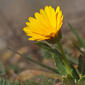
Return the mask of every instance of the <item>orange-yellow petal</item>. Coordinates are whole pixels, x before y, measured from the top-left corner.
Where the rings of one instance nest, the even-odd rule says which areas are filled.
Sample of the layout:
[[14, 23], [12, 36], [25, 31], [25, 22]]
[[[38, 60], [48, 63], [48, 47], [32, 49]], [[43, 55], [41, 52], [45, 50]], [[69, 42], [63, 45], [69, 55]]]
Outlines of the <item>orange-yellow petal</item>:
[[56, 10], [51, 6], [46, 6], [44, 9], [40, 9], [40, 13], [38, 12], [37, 11], [34, 15], [34, 17], [29, 17], [28, 20], [30, 21], [26, 22], [26, 25], [28, 26], [24, 27], [23, 31], [24, 29], [24, 32], [28, 35], [26, 36], [30, 36], [29, 40], [36, 40], [37, 41], [49, 39], [56, 36], [58, 33], [62, 25], [63, 21], [63, 17], [62, 10], [61, 12], [59, 5], [56, 9]]

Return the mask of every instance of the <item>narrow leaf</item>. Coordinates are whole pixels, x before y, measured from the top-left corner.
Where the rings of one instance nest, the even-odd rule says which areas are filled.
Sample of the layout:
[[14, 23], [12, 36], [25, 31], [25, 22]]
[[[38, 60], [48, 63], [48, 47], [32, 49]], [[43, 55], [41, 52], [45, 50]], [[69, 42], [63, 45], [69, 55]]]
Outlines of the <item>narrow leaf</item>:
[[77, 44], [73, 44], [75, 48], [79, 51], [80, 51], [81, 55], [85, 56], [85, 54]]
[[27, 60], [32, 62], [36, 64], [41, 66], [42, 67], [47, 69], [53, 72], [57, 73], [59, 72], [55, 69], [46, 65], [41, 63], [41, 62], [38, 61], [33, 59], [33, 58], [26, 56], [26, 57], [22, 54], [11, 48], [7, 48], [10, 50], [14, 52], [23, 57], [27, 58]]
[[78, 68], [79, 72], [83, 75], [85, 75], [85, 57], [84, 56], [80, 56], [79, 59], [79, 63]]
[[62, 75], [66, 75], [67, 74], [65, 65], [64, 64], [62, 60], [62, 54], [56, 49], [51, 48], [51, 47], [44, 43], [38, 43], [37, 45], [44, 49], [48, 51], [53, 58], [54, 61], [57, 69], [60, 74]]
[[85, 42], [79, 35], [75, 29], [75, 27], [74, 29], [70, 23], [68, 24], [70, 28], [76, 37], [81, 46], [85, 48]]

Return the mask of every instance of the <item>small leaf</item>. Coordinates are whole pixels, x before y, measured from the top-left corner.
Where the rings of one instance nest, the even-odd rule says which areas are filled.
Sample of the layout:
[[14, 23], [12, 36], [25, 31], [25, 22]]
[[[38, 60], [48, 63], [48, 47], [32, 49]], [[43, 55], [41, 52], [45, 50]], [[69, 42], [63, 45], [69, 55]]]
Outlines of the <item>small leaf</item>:
[[46, 49], [48, 49], [49, 51], [50, 47], [50, 46], [45, 43], [41, 42], [39, 42], [35, 44], [41, 48]]

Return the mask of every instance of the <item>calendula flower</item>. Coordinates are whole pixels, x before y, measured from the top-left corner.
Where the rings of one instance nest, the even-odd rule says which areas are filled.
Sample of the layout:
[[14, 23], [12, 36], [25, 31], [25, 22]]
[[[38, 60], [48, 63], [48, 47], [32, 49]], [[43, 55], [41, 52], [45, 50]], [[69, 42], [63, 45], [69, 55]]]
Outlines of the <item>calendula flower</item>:
[[37, 11], [34, 15], [34, 17], [30, 17], [28, 18], [29, 22], [26, 22], [26, 27], [23, 28], [25, 29], [23, 29], [27, 35], [28, 36], [29, 36], [31, 37], [27, 39], [32, 40], [37, 40], [35, 41], [47, 40], [53, 38], [58, 35], [59, 32], [62, 25], [63, 19], [62, 11], [61, 11], [59, 6], [57, 6], [56, 10], [50, 6], [46, 6], [44, 9], [40, 9], [40, 10], [39, 14]]

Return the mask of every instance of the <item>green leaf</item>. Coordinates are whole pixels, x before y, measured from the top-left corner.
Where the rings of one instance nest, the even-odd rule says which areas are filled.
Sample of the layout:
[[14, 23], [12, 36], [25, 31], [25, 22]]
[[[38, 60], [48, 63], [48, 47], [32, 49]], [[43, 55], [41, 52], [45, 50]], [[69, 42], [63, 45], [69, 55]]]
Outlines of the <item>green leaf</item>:
[[50, 58], [51, 58], [51, 57], [50, 53], [46, 50], [45, 49], [41, 49], [42, 53], [42, 57], [44, 58], [48, 58], [46, 59]]
[[[48, 52], [51, 53], [56, 65], [56, 67], [60, 74], [65, 76], [66, 74], [67, 76], [67, 69], [63, 62], [63, 58], [62, 57], [63, 55], [56, 49], [50, 48], [50, 46], [48, 46], [48, 45], [44, 43], [40, 43], [39, 46], [44, 49], [47, 49]], [[72, 71], [73, 75], [74, 78], [79, 79], [79, 77], [77, 73], [74, 68], [74, 67], [71, 66]], [[42, 45], [41, 46], [41, 44], [42, 44]]]
[[45, 43], [41, 42], [37, 42], [39, 43], [34, 43], [41, 48], [45, 49], [49, 49], [50, 46]]
[[70, 28], [76, 37], [81, 46], [85, 48], [85, 42], [79, 35], [75, 29], [76, 28], [73, 28], [71, 24], [68, 24]]
[[85, 75], [85, 57], [84, 56], [80, 56], [79, 59], [79, 63], [78, 68], [79, 72], [83, 75]]
[[80, 51], [81, 55], [85, 56], [85, 54], [77, 44], [73, 44], [75, 48], [79, 51]]
[[62, 60], [62, 54], [57, 50], [52, 48], [45, 43], [41, 43], [41, 42], [37, 44], [39, 46], [44, 49], [48, 51], [53, 58], [56, 65], [56, 67], [58, 71], [61, 75], [66, 75], [67, 74], [65, 65], [64, 64]]
[[58, 70], [60, 74], [65, 76], [66, 74], [67, 76], [67, 72], [65, 66], [62, 61], [62, 60], [58, 55], [52, 54], [52, 56], [55, 62], [57, 70]]
[[66, 53], [66, 57], [69, 61], [70, 62], [72, 63], [70, 64], [77, 64], [78, 66], [78, 58], [75, 58], [71, 56], [71, 49], [67, 48], [65, 48]]
[[79, 79], [79, 74], [77, 70], [71, 65], [72, 72], [74, 80], [78, 81]]
[[78, 64], [78, 59], [76, 58], [71, 57], [73, 56], [67, 56], [69, 55], [66, 56], [67, 58], [71, 63]]

